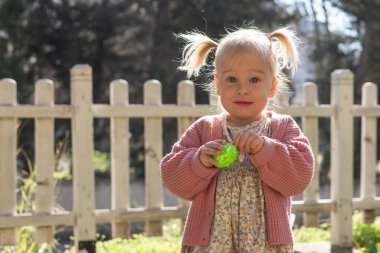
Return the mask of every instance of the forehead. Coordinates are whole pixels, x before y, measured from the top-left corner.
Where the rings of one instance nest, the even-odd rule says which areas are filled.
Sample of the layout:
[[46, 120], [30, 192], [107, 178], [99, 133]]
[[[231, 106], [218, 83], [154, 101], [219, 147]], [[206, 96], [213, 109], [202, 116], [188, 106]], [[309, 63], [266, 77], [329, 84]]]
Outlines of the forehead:
[[216, 55], [215, 62], [215, 68], [216, 72], [222, 72], [228, 69], [234, 69], [234, 66], [237, 66], [237, 64], [241, 64], [242, 62], [246, 65], [253, 65], [245, 67], [250, 67], [254, 66], [256, 70], [258, 68], [265, 72], [267, 72], [270, 68], [269, 58], [253, 49], [251, 48], [231, 47], [229, 48], [224, 48]]

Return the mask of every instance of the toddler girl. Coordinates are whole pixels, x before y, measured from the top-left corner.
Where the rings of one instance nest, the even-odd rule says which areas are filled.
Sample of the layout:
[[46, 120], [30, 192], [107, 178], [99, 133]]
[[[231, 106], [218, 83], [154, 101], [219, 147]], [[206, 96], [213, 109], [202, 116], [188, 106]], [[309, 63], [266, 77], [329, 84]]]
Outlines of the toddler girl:
[[[276, 91], [287, 84], [282, 70], [287, 67], [294, 72], [298, 60], [295, 36], [288, 28], [279, 29], [268, 35], [253, 27], [238, 29], [229, 33], [217, 42], [200, 33], [192, 33], [178, 35], [187, 41], [183, 54], [183, 65], [181, 69], [186, 70], [189, 76], [198, 75], [200, 69], [206, 65], [206, 60], [211, 50], [216, 49], [213, 67], [214, 86], [223, 108], [221, 114], [202, 117], [193, 123], [162, 161], [161, 166], [162, 178], [168, 189], [181, 198], [191, 201], [183, 236], [181, 252], [293, 252], [293, 243], [291, 226], [289, 221], [291, 210], [291, 196], [301, 193], [308, 185], [313, 174], [314, 158], [308, 141], [296, 123], [290, 116], [278, 114], [268, 109], [268, 103], [275, 99]], [[233, 143], [239, 151], [239, 158], [232, 164], [224, 168], [217, 168], [213, 156], [219, 154], [225, 142]]]

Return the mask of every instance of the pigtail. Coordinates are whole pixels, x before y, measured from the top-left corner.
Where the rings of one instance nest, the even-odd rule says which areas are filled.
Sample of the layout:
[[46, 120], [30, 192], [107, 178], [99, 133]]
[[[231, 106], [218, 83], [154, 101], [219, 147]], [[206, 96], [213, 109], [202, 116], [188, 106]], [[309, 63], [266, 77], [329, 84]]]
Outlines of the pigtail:
[[186, 71], [189, 79], [193, 75], [197, 76], [202, 66], [206, 64], [206, 60], [209, 53], [212, 49], [217, 47], [218, 43], [214, 41], [205, 35], [195, 31], [187, 34], [180, 34], [176, 37], [184, 39], [187, 43], [183, 50], [182, 57], [182, 65], [178, 69]]
[[287, 68], [291, 69], [292, 75], [296, 71], [298, 62], [299, 61], [297, 48], [298, 40], [294, 32], [286, 28], [281, 28], [271, 33], [267, 38], [273, 43], [279, 43], [280, 47], [273, 48], [275, 51], [279, 64], [280, 69]]

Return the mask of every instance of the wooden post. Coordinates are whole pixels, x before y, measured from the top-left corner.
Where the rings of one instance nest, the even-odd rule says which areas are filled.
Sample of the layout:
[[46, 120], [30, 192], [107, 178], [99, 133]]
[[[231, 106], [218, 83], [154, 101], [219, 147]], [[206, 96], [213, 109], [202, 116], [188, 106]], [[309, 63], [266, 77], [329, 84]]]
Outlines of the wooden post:
[[[305, 191], [303, 197], [305, 204], [314, 204], [318, 202], [319, 196], [319, 171], [317, 162], [319, 141], [318, 143], [318, 117], [303, 117], [302, 122], [302, 126], [304, 134], [308, 137], [311, 146], [314, 154], [315, 160], [315, 169], [312, 181], [308, 187]], [[318, 106], [318, 97], [317, 86], [313, 83], [306, 83], [303, 88], [303, 106]], [[306, 226], [319, 226], [319, 216], [318, 212], [309, 212], [303, 214], [304, 224]]]
[[[193, 82], [188, 80], [183, 80], [185, 81], [181, 81], [178, 85], [177, 94], [177, 104], [180, 106], [195, 106], [195, 91]], [[194, 121], [195, 119], [191, 117], [186, 117], [188, 118], [181, 117], [183, 118], [178, 118], [178, 129], [177, 131], [178, 137], [179, 140], [181, 137], [188, 128]], [[189, 201], [184, 200], [180, 199], [179, 202], [179, 207], [184, 207], [189, 206]], [[186, 219], [183, 219], [182, 223], [184, 223], [181, 225], [184, 225]]]
[[[111, 153], [112, 169], [111, 173], [112, 185], [112, 210], [125, 210], [130, 207], [129, 188], [130, 185], [129, 180], [129, 119], [124, 117], [111, 117]], [[124, 80], [119, 79], [112, 82], [111, 87], [110, 101], [112, 106], [119, 106], [123, 107], [129, 104], [128, 83]], [[112, 224], [112, 234], [113, 238], [119, 237], [126, 238], [130, 235], [129, 222], [120, 222], [114, 221]]]
[[[55, 162], [54, 149], [54, 118], [36, 118], [35, 123], [35, 159], [36, 181], [37, 185], [36, 190], [36, 214], [49, 214], [52, 212], [54, 205], [54, 183], [53, 175]], [[41, 105], [46, 106], [54, 106], [54, 86], [51, 80], [44, 79], [37, 81], [35, 95], [35, 105], [37, 106]], [[51, 242], [54, 240], [54, 226], [41, 226], [37, 228], [36, 239], [38, 243]]]
[[[16, 165], [17, 139], [17, 125], [16, 118], [0, 118], [0, 204], [0, 215], [5, 216], [13, 216], [16, 212], [16, 174], [17, 170]], [[11, 79], [2, 79], [0, 82], [0, 105], [13, 106], [17, 104], [16, 91], [16, 82]], [[16, 228], [2, 228], [0, 231], [0, 245], [16, 245]]]
[[[374, 200], [376, 193], [376, 154], [377, 132], [377, 118], [369, 116], [362, 116], [361, 133], [361, 187], [360, 191], [362, 200]], [[377, 100], [377, 96], [378, 92], [376, 84], [372, 83], [365, 83], [362, 88], [362, 107], [375, 107], [378, 105]], [[375, 218], [375, 210], [363, 210], [363, 222], [369, 224], [373, 223]]]
[[[151, 209], [160, 209], [163, 205], [163, 187], [160, 174], [160, 164], [162, 157], [163, 150], [162, 149], [162, 118], [158, 117], [148, 117], [144, 119], [145, 137], [145, 184], [146, 190], [145, 194], [146, 208]], [[144, 85], [144, 104], [152, 106], [161, 106], [162, 102], [161, 95], [161, 83], [156, 80], [149, 80]], [[162, 235], [162, 220], [148, 220], [146, 223], [146, 232], [148, 236]]]
[[335, 206], [331, 213], [332, 250], [335, 252], [343, 252], [352, 251], [352, 219], [353, 207], [352, 203], [353, 191], [353, 116], [352, 112], [353, 102], [353, 75], [351, 71], [347, 70], [335, 70], [332, 74], [332, 88], [331, 103], [336, 109], [336, 114], [332, 117], [331, 140], [332, 149], [331, 150], [331, 196]]
[[87, 65], [76, 65], [71, 70], [71, 91], [72, 105], [74, 109], [74, 114], [72, 120], [72, 138], [73, 160], [73, 187], [74, 192], [73, 200], [75, 217], [74, 232], [75, 248], [77, 252], [85, 252], [90, 253], [95, 252], [96, 226], [95, 219], [95, 179], [93, 161], [94, 144], [93, 141], [93, 126], [92, 103], [92, 69]]

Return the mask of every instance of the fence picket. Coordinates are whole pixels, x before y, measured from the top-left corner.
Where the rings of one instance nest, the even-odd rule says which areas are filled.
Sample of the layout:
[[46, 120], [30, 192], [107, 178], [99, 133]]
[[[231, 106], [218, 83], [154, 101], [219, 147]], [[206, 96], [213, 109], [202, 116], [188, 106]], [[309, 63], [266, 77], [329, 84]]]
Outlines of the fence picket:
[[[144, 119], [145, 147], [145, 200], [147, 209], [161, 209], [163, 205], [163, 186], [160, 178], [160, 164], [162, 157], [163, 150], [162, 133], [162, 117], [147, 117]], [[159, 107], [162, 103], [161, 92], [161, 83], [156, 80], [149, 80], [144, 85], [144, 105], [151, 105]], [[162, 220], [148, 220], [146, 223], [146, 232], [148, 236], [162, 235]]]
[[[306, 116], [302, 118], [302, 128], [304, 133], [308, 138], [314, 154], [315, 160], [315, 169], [313, 177], [311, 182], [308, 187], [303, 194], [303, 198], [306, 204], [313, 204], [318, 202], [319, 196], [319, 169], [317, 161], [319, 144], [318, 139], [319, 134], [318, 129], [318, 118]], [[318, 97], [317, 88], [316, 84], [312, 83], [306, 83], [303, 88], [303, 106], [318, 106]], [[319, 216], [318, 212], [307, 212], [303, 214], [304, 222], [305, 226], [317, 226], [319, 223]]]
[[74, 108], [74, 114], [72, 120], [73, 180], [73, 200], [75, 216], [74, 233], [76, 252], [94, 252], [96, 235], [95, 212], [95, 179], [93, 161], [93, 149], [94, 151], [93, 134], [92, 95], [92, 69], [87, 65], [76, 65], [71, 70], [71, 91], [72, 105]]
[[[373, 200], [376, 195], [376, 156], [377, 134], [377, 121], [376, 117], [366, 116], [362, 116], [361, 137], [361, 186], [360, 190], [361, 194], [361, 198], [364, 200]], [[378, 105], [377, 98], [378, 91], [377, 86], [373, 83], [365, 83], [362, 88], [362, 105], [366, 107], [374, 107]], [[363, 219], [364, 223], [372, 224], [374, 220], [375, 216], [375, 209], [368, 209], [363, 211]]]
[[[35, 161], [36, 183], [37, 183], [36, 190], [36, 214], [48, 214], [53, 211], [54, 203], [54, 184], [53, 175], [55, 162], [54, 151], [54, 119], [50, 117], [40, 117], [35, 119]], [[44, 105], [45, 106], [54, 106], [54, 86], [51, 80], [44, 79], [37, 81], [35, 93], [35, 105], [38, 106]], [[54, 240], [54, 226], [39, 226], [37, 228], [36, 239], [38, 243], [51, 242]]]
[[[112, 163], [111, 168], [112, 190], [111, 194], [112, 198], [112, 210], [126, 210], [130, 208], [130, 203], [129, 190], [130, 186], [129, 179], [129, 119], [126, 117], [111, 117], [111, 159]], [[110, 86], [111, 92], [110, 102], [112, 106], [121, 106], [123, 107], [129, 104], [129, 98], [128, 83], [124, 80], [119, 80], [112, 81]], [[128, 238], [130, 234], [129, 222], [120, 222], [114, 221], [112, 225], [112, 234], [113, 238], [119, 237], [124, 238]]]
[[353, 192], [353, 138], [347, 138], [347, 136], [353, 136], [353, 117], [352, 113], [353, 97], [353, 75], [351, 71], [347, 70], [335, 70], [331, 76], [332, 93], [331, 96], [331, 104], [336, 107], [336, 114], [332, 116], [331, 127], [331, 195], [332, 201], [336, 204], [331, 213], [331, 224], [332, 246], [336, 251], [347, 248], [352, 248], [352, 216], [353, 206], [352, 202]]
[[[17, 127], [16, 118], [8, 117], [0, 118], [0, 204], [0, 216], [12, 216], [16, 214], [16, 166], [17, 132]], [[11, 79], [2, 79], [0, 82], [0, 105], [14, 106], [17, 104], [16, 93], [16, 82]], [[0, 245], [12, 245], [16, 243], [16, 228], [0, 228]]]

